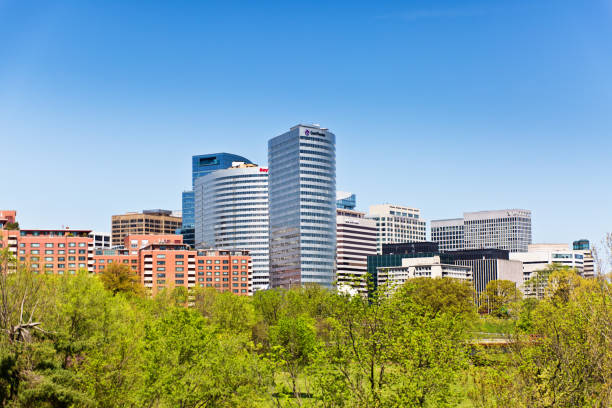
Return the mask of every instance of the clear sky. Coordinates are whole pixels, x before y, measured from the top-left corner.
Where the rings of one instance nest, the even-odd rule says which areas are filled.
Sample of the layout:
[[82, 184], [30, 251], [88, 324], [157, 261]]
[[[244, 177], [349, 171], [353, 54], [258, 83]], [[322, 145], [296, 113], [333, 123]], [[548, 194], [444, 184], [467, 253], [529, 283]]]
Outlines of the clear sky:
[[226, 151], [242, 155], [262, 165], [267, 163], [267, 141], [298, 123], [319, 123], [337, 134], [337, 189], [356, 192], [360, 209], [383, 202], [419, 207], [427, 220], [458, 217], [465, 211], [524, 207], [533, 211], [534, 242], [569, 242], [582, 236], [598, 242], [612, 227], [612, 0], [402, 1], [241, 2], [169, 1], [40, 1], [0, 0], [0, 150], [1, 156], [0, 209], [16, 209], [23, 228], [67, 226], [109, 231], [111, 214], [154, 208], [180, 209], [180, 193], [191, 186], [191, 155]]

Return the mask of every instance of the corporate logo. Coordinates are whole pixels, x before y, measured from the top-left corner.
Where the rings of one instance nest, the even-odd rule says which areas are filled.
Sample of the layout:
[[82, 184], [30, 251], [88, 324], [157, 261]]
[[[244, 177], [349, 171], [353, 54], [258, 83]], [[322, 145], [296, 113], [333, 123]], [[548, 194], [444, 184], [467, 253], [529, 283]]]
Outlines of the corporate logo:
[[263, 172], [266, 173], [268, 172], [268, 168], [259, 168], [259, 172]]
[[305, 129], [305, 130], [304, 134], [307, 136], [311, 135], [314, 136], [319, 136], [324, 137], [327, 135], [323, 132], [321, 132], [313, 130]]

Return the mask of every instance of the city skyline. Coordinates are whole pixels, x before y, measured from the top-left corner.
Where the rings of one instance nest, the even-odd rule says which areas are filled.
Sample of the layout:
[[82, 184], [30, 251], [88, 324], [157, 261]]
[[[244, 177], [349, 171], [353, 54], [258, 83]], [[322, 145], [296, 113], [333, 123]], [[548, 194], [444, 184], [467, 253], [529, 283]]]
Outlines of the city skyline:
[[[141, 7], [108, 3], [104, 8], [72, 2], [31, 8], [15, 1], [0, 4], [0, 137], [6, 168], [19, 170], [3, 180], [2, 208], [15, 208], [24, 228], [58, 228], [64, 226], [110, 232], [110, 215], [151, 208], [181, 209], [180, 192], [190, 189], [190, 156], [220, 151], [238, 154], [266, 167], [267, 141], [297, 123], [322, 123], [337, 134], [337, 188], [356, 193], [361, 211], [374, 204], [389, 203], [419, 208], [429, 230], [431, 220], [457, 217], [465, 212], [525, 207], [533, 212], [533, 242], [566, 242], [586, 238], [596, 245], [612, 227], [612, 193], [609, 188], [612, 119], [612, 83], [606, 74], [612, 67], [610, 43], [612, 7], [598, 0], [580, 7], [570, 1], [550, 2], [498, 2], [495, 7], [477, 1], [461, 6], [447, 0], [433, 8], [422, 1], [406, 6], [391, 1], [375, 5], [356, 4], [345, 19], [337, 19], [347, 7], [322, 4], [236, 10], [232, 5], [207, 7], [191, 5], [180, 16], [168, 5]], [[323, 21], [326, 31], [293, 32], [289, 17], [299, 13], [304, 22]], [[161, 23], [168, 26], [162, 37], [154, 31]], [[217, 37], [223, 46], [202, 40]]]

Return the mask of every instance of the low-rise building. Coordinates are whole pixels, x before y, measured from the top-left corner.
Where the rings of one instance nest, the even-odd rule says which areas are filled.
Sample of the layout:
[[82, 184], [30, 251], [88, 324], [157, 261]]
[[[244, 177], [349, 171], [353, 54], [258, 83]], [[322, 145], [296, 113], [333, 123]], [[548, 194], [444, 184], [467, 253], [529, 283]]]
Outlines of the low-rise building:
[[573, 249], [582, 253], [584, 257], [583, 260], [583, 272], [582, 276], [586, 278], [593, 278], [595, 275], [595, 264], [592, 250], [591, 249], [589, 240], [583, 239], [573, 242]]
[[471, 267], [467, 266], [456, 265], [452, 263], [444, 263], [441, 259], [440, 255], [415, 258], [403, 258], [401, 262], [401, 266], [383, 267], [378, 267], [377, 280], [377, 286], [382, 287], [387, 284], [390, 291], [394, 291], [397, 287], [403, 285], [407, 280], [421, 277], [428, 278], [452, 278], [464, 281], [472, 281], [472, 276]]
[[523, 274], [521, 262], [516, 260], [510, 260], [508, 250], [494, 249], [483, 249], [479, 250], [472, 250], [452, 251], [445, 253], [453, 257], [455, 265], [466, 266], [470, 267], [472, 271], [472, 279], [475, 295], [475, 302], [479, 304], [480, 293], [485, 290], [488, 283], [493, 280], [508, 280], [514, 282], [517, 288], [522, 287], [523, 281]]
[[161, 290], [180, 286], [188, 288], [203, 287], [211, 287], [223, 292], [231, 292], [238, 295], [248, 296], [253, 294], [252, 271], [252, 260], [248, 251], [240, 250], [206, 249], [195, 250], [183, 243], [180, 235], [165, 234], [167, 235], [129, 235], [124, 238], [124, 245], [119, 249], [97, 249], [93, 257], [93, 273], [103, 273], [110, 263], [126, 264], [140, 276], [143, 285], [151, 295], [155, 295]]
[[[553, 264], [567, 266], [576, 269], [577, 272], [582, 275], [584, 270], [584, 256], [582, 251], [570, 249], [569, 244], [530, 244], [528, 247], [528, 252], [516, 253], [510, 254], [510, 259], [521, 262], [522, 266], [524, 283], [535, 277], [536, 272], [543, 270]], [[533, 296], [542, 297], [546, 286], [546, 279], [533, 285], [525, 285], [524, 290], [525, 296]]]
[[91, 267], [91, 258], [93, 254], [93, 239], [89, 236], [90, 230], [61, 229], [35, 230], [19, 230], [18, 243], [18, 261], [29, 265], [31, 269], [39, 273], [56, 274], [74, 274], [80, 270], [93, 271]]

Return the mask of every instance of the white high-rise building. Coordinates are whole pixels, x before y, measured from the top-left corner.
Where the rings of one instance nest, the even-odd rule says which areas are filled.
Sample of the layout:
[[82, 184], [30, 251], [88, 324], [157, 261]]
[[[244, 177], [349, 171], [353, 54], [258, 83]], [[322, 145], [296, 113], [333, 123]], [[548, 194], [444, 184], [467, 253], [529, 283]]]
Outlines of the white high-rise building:
[[439, 250], [443, 252], [447, 251], [464, 250], [464, 221], [462, 217], [457, 219], [433, 220], [431, 222], [431, 241], [438, 243]]
[[375, 220], [365, 218], [365, 213], [347, 209], [343, 209], [337, 208], [337, 283], [339, 290], [356, 291], [362, 294], [367, 294], [367, 283], [366, 279], [367, 269], [367, 256], [376, 255], [377, 235], [377, 229]]
[[486, 249], [490, 248], [503, 249], [513, 252], [526, 252], [529, 245], [532, 241], [531, 218], [531, 211], [522, 209], [500, 210], [472, 212], [465, 212], [463, 218], [459, 219], [431, 220], [431, 239], [439, 244], [440, 250]]
[[269, 284], [269, 255], [268, 251], [269, 239], [268, 195], [268, 169], [257, 165], [235, 162], [232, 167], [222, 170], [217, 170], [196, 179], [194, 184], [195, 206], [195, 238], [196, 246], [232, 249], [249, 250], [252, 257], [253, 290], [266, 289]]
[[426, 241], [426, 222], [420, 216], [420, 209], [410, 207], [388, 204], [370, 205], [369, 212], [367, 217], [376, 221], [376, 226], [378, 230], [377, 245], [377, 253], [382, 255], [382, 244], [395, 243], [417, 242]]
[[270, 221], [270, 282], [272, 287], [286, 287], [297, 286], [307, 283], [315, 283], [331, 288], [335, 283], [336, 239], [336, 180], [335, 135], [328, 130], [317, 125], [297, 125], [285, 133], [270, 140], [268, 144]]

